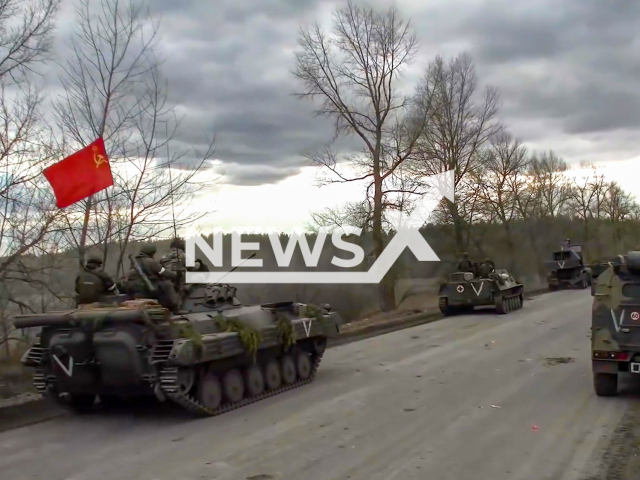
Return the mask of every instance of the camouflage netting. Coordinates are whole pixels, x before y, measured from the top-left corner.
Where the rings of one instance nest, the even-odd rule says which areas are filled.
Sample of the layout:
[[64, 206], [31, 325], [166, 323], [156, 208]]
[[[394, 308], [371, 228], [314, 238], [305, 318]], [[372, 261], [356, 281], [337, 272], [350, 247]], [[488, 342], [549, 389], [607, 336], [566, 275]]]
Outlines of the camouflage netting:
[[220, 318], [215, 321], [219, 327], [223, 332], [232, 332], [237, 333], [244, 348], [252, 357], [254, 362], [255, 362], [258, 349], [262, 341], [262, 337], [261, 332], [241, 323], [237, 320], [224, 318]]
[[203, 345], [202, 337], [199, 333], [195, 331], [192, 325], [187, 323], [188, 324], [184, 324], [178, 325], [178, 335], [186, 339], [193, 340], [194, 344], [198, 350], [202, 349]]
[[285, 317], [281, 317], [276, 321], [276, 326], [278, 337], [280, 341], [283, 345], [285, 350], [289, 350], [290, 347], [296, 343], [296, 332], [291, 320]]
[[304, 317], [309, 318], [314, 318], [320, 321], [323, 319], [322, 312], [319, 308], [313, 305], [307, 304], [304, 309], [303, 312]]

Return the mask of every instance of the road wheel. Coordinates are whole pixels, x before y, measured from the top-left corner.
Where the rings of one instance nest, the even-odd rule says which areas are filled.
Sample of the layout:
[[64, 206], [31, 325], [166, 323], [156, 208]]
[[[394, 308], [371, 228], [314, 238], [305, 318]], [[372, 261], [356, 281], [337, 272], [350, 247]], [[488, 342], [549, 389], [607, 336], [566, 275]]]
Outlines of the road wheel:
[[286, 384], [291, 384], [295, 382], [296, 376], [296, 366], [292, 357], [287, 354], [282, 357], [281, 362], [281, 369], [283, 382]]
[[278, 388], [282, 382], [282, 377], [280, 367], [276, 360], [269, 360], [265, 366], [265, 382], [268, 389], [271, 390]]
[[297, 356], [296, 361], [297, 373], [299, 377], [304, 380], [310, 376], [312, 366], [311, 364], [310, 355], [304, 351], [300, 351]]
[[264, 376], [261, 369], [258, 364], [254, 364], [247, 368], [245, 372], [245, 377], [246, 385], [249, 396], [256, 396], [260, 394], [264, 391], [265, 387], [265, 383]]
[[606, 397], [611, 397], [617, 395], [618, 374], [602, 373], [598, 372], [593, 374], [593, 378], [594, 388], [597, 396]]
[[232, 403], [243, 399], [245, 387], [243, 377], [239, 370], [235, 369], [232, 369], [225, 374], [223, 378], [223, 389], [225, 397]]
[[87, 413], [91, 411], [95, 402], [96, 396], [92, 394], [83, 395], [79, 394], [70, 395], [68, 402], [68, 406], [77, 413]]
[[197, 398], [200, 403], [207, 408], [212, 410], [218, 407], [222, 402], [223, 395], [222, 390], [222, 386], [217, 376], [213, 372], [209, 371], [203, 374], [197, 387]]

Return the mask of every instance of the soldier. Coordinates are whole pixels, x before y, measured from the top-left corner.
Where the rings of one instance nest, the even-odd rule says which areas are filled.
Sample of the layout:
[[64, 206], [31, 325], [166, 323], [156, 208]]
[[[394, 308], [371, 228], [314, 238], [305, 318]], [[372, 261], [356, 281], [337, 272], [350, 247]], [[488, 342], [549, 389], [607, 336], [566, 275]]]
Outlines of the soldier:
[[495, 265], [493, 261], [489, 258], [486, 258], [485, 261], [480, 264], [478, 272], [479, 276], [483, 278], [489, 278], [489, 275], [495, 271]]
[[[163, 267], [154, 257], [157, 250], [156, 246], [152, 244], [146, 244], [141, 247], [140, 252], [135, 257], [135, 259], [151, 283], [158, 291], [158, 302], [165, 307], [175, 311], [179, 308], [181, 301], [174, 288], [172, 281], [176, 279], [176, 273]], [[142, 293], [146, 295], [152, 294], [133, 264], [128, 277], [132, 289], [137, 293]]]
[[474, 271], [472, 262], [469, 260], [467, 252], [464, 252], [461, 259], [460, 259], [458, 263], [457, 268], [459, 272], [473, 272]]
[[565, 239], [562, 245], [562, 249], [565, 250], [569, 250], [571, 245], [571, 243], [570, 239]]
[[85, 304], [98, 302], [102, 296], [109, 294], [118, 294], [117, 286], [109, 274], [100, 269], [102, 266], [102, 259], [96, 255], [91, 255], [82, 267], [75, 281], [75, 290], [77, 294], [77, 304]]
[[209, 272], [209, 268], [200, 259], [196, 259], [195, 261], [195, 265], [194, 267], [190, 267], [186, 268], [190, 271], [195, 272]]
[[184, 283], [185, 261], [185, 240], [177, 238], [171, 242], [170, 246], [171, 250], [161, 258], [160, 262], [161, 266], [176, 274], [175, 280], [173, 279], [174, 286], [177, 292]]

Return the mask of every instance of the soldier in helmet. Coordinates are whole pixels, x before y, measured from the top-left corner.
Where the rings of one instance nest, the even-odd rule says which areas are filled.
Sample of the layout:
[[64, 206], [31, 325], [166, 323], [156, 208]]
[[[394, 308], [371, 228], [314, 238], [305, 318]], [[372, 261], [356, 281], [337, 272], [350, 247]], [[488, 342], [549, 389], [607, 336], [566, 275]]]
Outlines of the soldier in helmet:
[[495, 265], [493, 261], [489, 258], [487, 257], [480, 265], [478, 271], [478, 276], [484, 278], [489, 278], [490, 274], [494, 272], [495, 270]]
[[459, 272], [472, 272], [472, 274], [474, 270], [472, 262], [469, 260], [469, 256], [467, 252], [464, 252], [461, 259], [460, 259], [458, 263], [457, 268]]
[[75, 280], [75, 290], [77, 294], [77, 304], [86, 304], [100, 301], [102, 296], [110, 294], [118, 294], [117, 286], [109, 274], [108, 274], [101, 269], [103, 263], [101, 258], [97, 255], [93, 254], [87, 260]]
[[[164, 306], [172, 310], [177, 310], [181, 303], [180, 299], [175, 290], [172, 281], [176, 278], [176, 274], [162, 266], [154, 257], [157, 250], [156, 246], [152, 244], [146, 244], [141, 247], [140, 252], [134, 257], [137, 263], [154, 288], [157, 289], [158, 301]], [[135, 293], [145, 295], [154, 295], [150, 291], [144, 280], [133, 264], [128, 277], [130, 287]]]
[[171, 250], [161, 258], [160, 262], [161, 266], [176, 274], [175, 278], [173, 280], [175, 289], [179, 290], [184, 283], [185, 261], [185, 241], [180, 238], [176, 238], [171, 242], [170, 247]]

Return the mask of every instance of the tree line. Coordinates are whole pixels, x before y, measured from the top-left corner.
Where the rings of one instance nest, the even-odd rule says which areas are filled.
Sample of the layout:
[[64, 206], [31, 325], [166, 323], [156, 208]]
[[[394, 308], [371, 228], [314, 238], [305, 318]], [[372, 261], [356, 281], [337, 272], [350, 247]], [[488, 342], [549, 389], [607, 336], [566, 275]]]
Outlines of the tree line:
[[[347, 6], [334, 11], [332, 30], [328, 31], [318, 24], [301, 29], [293, 74], [301, 87], [297, 96], [316, 102], [316, 115], [327, 117], [334, 123], [336, 136], [352, 137], [362, 147], [347, 154], [337, 152], [330, 146], [307, 155], [323, 172], [319, 184], [360, 182], [365, 184], [363, 200], [313, 213], [309, 229], [316, 232], [319, 227], [353, 225], [371, 233], [375, 258], [381, 254], [393, 228], [388, 217], [395, 211], [409, 212], [430, 189], [428, 177], [447, 171], [454, 172], [455, 202], [443, 199], [426, 223], [445, 228], [454, 255], [469, 250], [484, 252], [493, 239], [480, 234], [484, 226], [498, 225], [505, 240], [506, 256], [513, 260], [521, 248], [532, 248], [539, 253], [538, 239], [541, 225], [558, 218], [577, 219], [581, 224], [581, 239], [597, 257], [610, 251], [599, 239], [604, 219], [613, 225], [614, 248], [621, 247], [625, 222], [639, 220], [640, 208], [634, 199], [615, 182], [607, 182], [597, 168], [583, 165], [577, 175], [555, 152], [530, 152], [499, 118], [501, 102], [498, 90], [492, 87], [480, 88], [472, 58], [464, 53], [449, 59], [438, 56], [426, 66], [419, 82], [408, 92], [401, 77], [414, 61], [418, 50], [417, 37], [409, 22], [403, 19], [396, 8], [381, 11], [349, 1]], [[381, 309], [395, 309], [394, 275], [391, 271], [380, 285]], [[521, 245], [514, 235], [515, 227], [526, 230], [527, 245]]]

